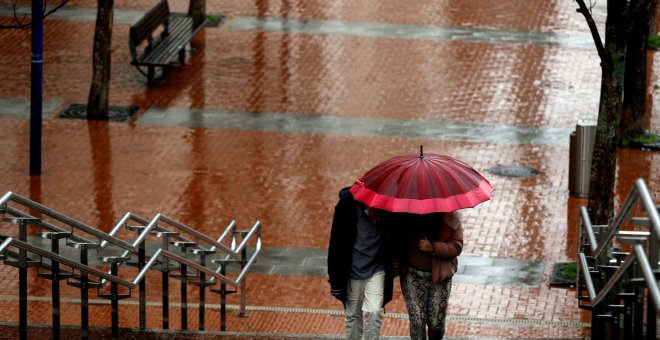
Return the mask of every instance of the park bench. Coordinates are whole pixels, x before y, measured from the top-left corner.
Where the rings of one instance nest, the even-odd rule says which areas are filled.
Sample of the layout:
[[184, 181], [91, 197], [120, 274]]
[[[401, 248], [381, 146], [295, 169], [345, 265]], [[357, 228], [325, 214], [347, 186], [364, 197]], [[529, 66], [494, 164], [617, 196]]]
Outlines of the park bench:
[[[206, 24], [206, 20], [198, 26], [193, 26], [192, 18], [179, 13], [171, 13], [168, 4], [167, 0], [161, 0], [130, 28], [129, 37], [129, 47], [132, 59], [131, 64], [147, 77], [149, 83], [153, 83], [155, 78], [155, 71], [156, 67], [162, 68], [180, 66], [185, 62], [185, 48], [195, 34], [201, 30]], [[141, 67], [147, 67], [146, 74]], [[178, 60], [174, 59], [178, 54]]]

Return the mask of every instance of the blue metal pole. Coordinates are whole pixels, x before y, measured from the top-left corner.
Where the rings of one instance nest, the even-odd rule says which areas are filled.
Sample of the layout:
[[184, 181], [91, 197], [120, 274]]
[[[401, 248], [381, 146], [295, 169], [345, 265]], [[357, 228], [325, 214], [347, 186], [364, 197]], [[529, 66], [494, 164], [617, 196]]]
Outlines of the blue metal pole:
[[43, 58], [43, 46], [44, 16], [44, 0], [32, 0], [32, 45], [31, 68], [31, 101], [30, 124], [30, 175], [41, 175], [41, 170], [42, 129], [42, 104]]

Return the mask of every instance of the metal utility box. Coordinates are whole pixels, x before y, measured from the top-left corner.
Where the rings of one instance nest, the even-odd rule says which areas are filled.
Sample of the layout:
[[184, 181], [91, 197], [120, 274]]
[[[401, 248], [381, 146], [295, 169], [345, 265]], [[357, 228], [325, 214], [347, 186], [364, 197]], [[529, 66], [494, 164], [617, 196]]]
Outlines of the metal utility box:
[[593, 119], [580, 119], [577, 123], [575, 131], [570, 134], [570, 145], [569, 150], [570, 154], [569, 161], [569, 195], [582, 198], [588, 197], [591, 172], [591, 166], [595, 140], [597, 121]]

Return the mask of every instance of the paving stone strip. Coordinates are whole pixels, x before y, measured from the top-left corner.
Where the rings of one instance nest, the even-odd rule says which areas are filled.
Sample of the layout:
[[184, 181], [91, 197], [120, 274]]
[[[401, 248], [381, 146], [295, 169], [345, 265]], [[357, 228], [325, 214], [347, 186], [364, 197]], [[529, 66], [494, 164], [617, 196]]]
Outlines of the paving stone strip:
[[[195, 109], [169, 107], [167, 108], [150, 108], [137, 119], [137, 125], [153, 125], [216, 129], [232, 129], [281, 132], [333, 134], [356, 136], [378, 136], [480, 142], [521, 145], [544, 145], [568, 148], [570, 139], [570, 135], [573, 129], [544, 126], [523, 126], [456, 123], [437, 121], [335, 116], [325, 115], [319, 116], [296, 113], [272, 112], [259, 113], [221, 110]], [[29, 119], [29, 100], [0, 98], [0, 116]], [[52, 115], [59, 102], [44, 102], [44, 116]]]
[[[338, 20], [323, 20], [270, 18], [241, 16], [236, 16], [231, 18], [228, 29], [243, 30], [254, 30], [274, 32], [281, 32], [315, 34], [326, 34], [346, 36], [378, 37], [404, 39], [428, 40], [464, 41], [499, 44], [516, 44], [549, 45], [571, 48], [593, 48], [593, 40], [590, 34], [582, 32], [533, 32], [499, 29], [481, 29], [458, 27], [444, 27], [361, 22], [353, 22]], [[49, 16], [50, 19], [87, 21], [93, 23], [96, 19], [96, 8], [64, 6]], [[113, 19], [116, 24], [132, 24], [136, 22], [144, 15], [145, 11], [121, 9], [114, 8]], [[31, 15], [31, 6], [26, 4], [18, 4], [15, 11], [19, 17]], [[3, 2], [0, 6], [0, 16], [13, 16], [14, 12], [11, 4]]]
[[[504, 258], [493, 258], [465, 255], [460, 255], [459, 260], [459, 266], [453, 282], [463, 284], [490, 285], [513, 287], [536, 288], [540, 286], [542, 282], [545, 265], [545, 261], [524, 260]], [[323, 277], [327, 276], [327, 249], [284, 248], [264, 247], [256, 261], [251, 267], [250, 272], [259, 274], [305, 276], [316, 276]], [[60, 247], [60, 255], [76, 260], [79, 256], [78, 250], [70, 247]], [[29, 242], [45, 249], [50, 249], [50, 240], [37, 237], [30, 237]], [[147, 253], [153, 253], [160, 245], [156, 242], [147, 242]], [[240, 268], [236, 265], [229, 265], [228, 272], [238, 272]], [[101, 264], [95, 259], [90, 256], [90, 265], [96, 265]], [[247, 253], [252, 254], [253, 249], [249, 249]]]
[[[228, 332], [210, 331], [152, 330], [141, 331], [137, 329], [121, 329], [120, 332], [122, 339], [143, 339], [150, 336], [160, 339], [206, 339], [229, 338], [237, 340], [260, 339], [280, 340], [293, 339], [341, 339], [345, 338], [344, 336], [325, 334], [296, 334], [274, 333], [250, 332]], [[29, 334], [36, 338], [44, 338], [51, 334], [49, 330], [50, 325], [42, 324], [31, 324]], [[11, 338], [5, 336], [18, 335], [18, 324], [4, 323], [0, 323], [0, 339]], [[90, 327], [90, 335], [96, 337], [105, 338], [109, 336], [110, 330], [102, 327]], [[513, 340], [514, 338], [469, 337], [446, 337], [443, 339], [452, 340]], [[68, 338], [79, 337], [78, 331], [75, 327], [63, 326], [62, 333]], [[384, 340], [397, 340], [410, 339], [406, 336], [381, 336], [380, 338]], [[515, 340], [546, 340], [539, 338], [515, 338]], [[556, 338], [553, 340], [581, 340], [581, 338]]]

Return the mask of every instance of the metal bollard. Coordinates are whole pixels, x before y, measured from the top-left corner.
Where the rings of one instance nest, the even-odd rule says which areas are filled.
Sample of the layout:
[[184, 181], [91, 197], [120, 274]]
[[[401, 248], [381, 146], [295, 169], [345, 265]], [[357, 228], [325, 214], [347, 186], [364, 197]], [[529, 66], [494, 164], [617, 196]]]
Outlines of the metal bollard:
[[569, 179], [569, 194], [575, 197], [584, 198], [588, 197], [591, 172], [591, 166], [595, 140], [597, 121], [592, 119], [579, 119], [575, 130], [570, 136]]

